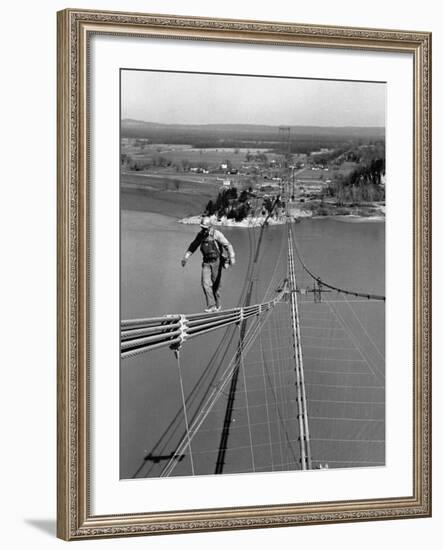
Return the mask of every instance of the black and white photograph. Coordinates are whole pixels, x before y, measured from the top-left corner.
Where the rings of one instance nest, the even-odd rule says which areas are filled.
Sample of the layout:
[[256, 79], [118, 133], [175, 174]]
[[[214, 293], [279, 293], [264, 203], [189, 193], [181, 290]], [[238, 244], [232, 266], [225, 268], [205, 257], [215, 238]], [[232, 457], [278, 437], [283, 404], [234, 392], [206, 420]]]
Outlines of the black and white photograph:
[[389, 180], [385, 169], [386, 83], [378, 82], [121, 69], [120, 74], [120, 440], [120, 479], [129, 479], [381, 467], [385, 466], [385, 193]]

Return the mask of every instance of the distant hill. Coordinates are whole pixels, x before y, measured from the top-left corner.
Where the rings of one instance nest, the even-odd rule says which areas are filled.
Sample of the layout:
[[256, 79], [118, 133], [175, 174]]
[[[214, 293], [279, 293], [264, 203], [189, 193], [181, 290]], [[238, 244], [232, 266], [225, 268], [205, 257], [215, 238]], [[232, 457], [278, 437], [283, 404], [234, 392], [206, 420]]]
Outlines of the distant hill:
[[[279, 126], [246, 124], [165, 124], [129, 119], [123, 119], [121, 123], [121, 137], [149, 138], [152, 142], [171, 143], [189, 143], [196, 146], [215, 147], [213, 146], [250, 147], [259, 144], [264, 146], [284, 141], [279, 131]], [[326, 145], [336, 142], [342, 142], [360, 140], [384, 140], [386, 130], [382, 127], [332, 127], [310, 126], [291, 126], [291, 141], [310, 142], [320, 142]]]

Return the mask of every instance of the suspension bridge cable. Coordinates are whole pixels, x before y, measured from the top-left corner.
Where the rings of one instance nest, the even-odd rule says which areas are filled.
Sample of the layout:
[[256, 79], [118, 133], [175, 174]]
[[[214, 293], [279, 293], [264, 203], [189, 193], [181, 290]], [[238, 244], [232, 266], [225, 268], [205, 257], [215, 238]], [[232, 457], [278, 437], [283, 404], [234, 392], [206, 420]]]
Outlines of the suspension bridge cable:
[[[242, 371], [243, 377], [243, 383], [245, 395], [245, 400], [247, 421], [250, 446], [251, 455], [252, 471], [255, 472], [255, 463], [253, 445], [252, 435], [251, 428], [251, 423], [248, 398], [248, 393], [246, 380], [245, 371], [243, 359], [243, 354], [240, 350], [240, 367]], [[241, 327], [238, 328], [241, 330]]]
[[[155, 321], [158, 330], [156, 334], [145, 335], [143, 329], [152, 328], [151, 319], [139, 320], [139, 333], [135, 336], [128, 336], [126, 330], [122, 329], [121, 348], [121, 357], [124, 359], [138, 355], [142, 353], [163, 347], [169, 347], [173, 348], [192, 338], [245, 320], [252, 317], [259, 316], [271, 309], [283, 298], [284, 293], [279, 292], [274, 299], [267, 302], [244, 307], [234, 308], [217, 312], [186, 315], [174, 315], [174, 319], [183, 318], [185, 323], [185, 332], [183, 340], [183, 327], [179, 328], [175, 325], [164, 326], [164, 322], [168, 320], [168, 315], [159, 321]], [[145, 322], [149, 326], [142, 326]]]
[[296, 321], [297, 316], [296, 301], [296, 284], [294, 280], [293, 265], [292, 242], [291, 236], [292, 236], [289, 226], [288, 227], [288, 254], [289, 276], [290, 293], [291, 313], [291, 318], [293, 338], [293, 342], [295, 366], [298, 415], [301, 462], [302, 469], [305, 470], [307, 466], [306, 437], [305, 429], [303, 401], [302, 397], [301, 386], [300, 365], [299, 360]]
[[[233, 409], [238, 381], [239, 371], [241, 367], [241, 356], [237, 359], [237, 364], [232, 376], [222, 429], [219, 446], [219, 450], [217, 456], [215, 470], [215, 474], [221, 474], [224, 468], [227, 445], [232, 419]], [[255, 252], [249, 277], [249, 284], [242, 311], [240, 329], [239, 346], [240, 354], [246, 330], [247, 322], [243, 315], [243, 311], [250, 306], [261, 247], [264, 231], [267, 226], [267, 222], [278, 201], [275, 200], [269, 213], [260, 229], [259, 239], [255, 248]]]
[[[280, 455], [280, 462], [284, 462], [283, 455], [283, 434], [287, 435], [287, 427], [284, 419], [286, 416], [283, 407], [283, 402], [279, 395], [279, 388], [281, 390], [281, 385], [282, 383], [280, 371], [283, 369], [279, 368], [278, 344], [276, 338], [278, 334], [275, 324], [271, 324], [274, 319], [273, 315], [269, 324], [269, 344], [270, 342], [269, 350], [271, 357], [271, 363], [273, 367], [274, 383], [273, 389], [271, 384], [272, 391], [274, 396], [275, 408], [279, 419], [278, 440]], [[282, 430], [280, 430], [280, 425], [281, 423]], [[279, 405], [281, 405], [281, 412]], [[273, 354], [275, 350], [275, 356]]]
[[[211, 378], [209, 379], [204, 393], [196, 407], [197, 412], [210, 390], [223, 360], [231, 344], [234, 334], [233, 327], [228, 327], [222, 337], [216, 349], [212, 355], [207, 365], [189, 393], [188, 398], [186, 403], [189, 410], [198, 396], [198, 391], [205, 380], [210, 374], [214, 364], [220, 354], [222, 354], [218, 363], [219, 366], [214, 371]], [[183, 409], [179, 408], [168, 425], [150, 451], [142, 460], [141, 464], [132, 476], [132, 478], [137, 478], [145, 466], [147, 462], [146, 456], [151, 457], [156, 452], [161, 455], [164, 453], [168, 445], [180, 426], [180, 416]], [[154, 467], [154, 462], [143, 476], [148, 477]]]
[[[225, 463], [225, 459], [230, 428], [231, 424], [239, 373], [241, 366], [241, 357], [243, 341], [245, 336], [247, 322], [242, 315], [240, 323], [239, 342], [237, 353], [236, 367], [233, 373], [231, 380], [228, 396], [220, 439], [215, 468], [215, 474], [222, 474]], [[258, 252], [262, 241], [259, 240], [251, 269], [248, 289], [244, 303], [245, 308], [249, 306], [252, 294], [254, 278], [254, 274], [257, 260], [257, 250]]]
[[274, 461], [272, 439], [271, 429], [270, 414], [268, 396], [268, 389], [266, 381], [265, 372], [265, 361], [263, 345], [262, 333], [260, 330], [259, 337], [259, 341], [260, 351], [262, 359], [262, 373], [264, 384], [264, 390], [266, 410], [267, 426], [269, 445], [270, 449], [271, 463], [271, 469], [273, 472], [275, 468]]
[[[194, 421], [189, 428], [189, 438], [183, 438], [176, 449], [179, 456], [186, 449], [188, 444], [194, 437], [219, 398], [232, 375], [237, 365], [237, 354], [235, 355], [223, 373], [216, 388], [214, 388]], [[245, 336], [242, 346], [242, 351], [246, 352], [255, 340], [258, 332], [262, 327], [269, 313], [269, 309], [263, 317], [259, 317], [255, 319]], [[176, 465], [176, 461], [172, 458], [164, 468], [160, 475], [162, 477], [169, 476], [172, 472]]]
[[[294, 389], [293, 380], [285, 380], [285, 371], [287, 371], [290, 364], [293, 363], [293, 358], [287, 356], [285, 352], [290, 346], [291, 341], [289, 331], [286, 334], [282, 329], [283, 323], [287, 323], [287, 316], [285, 316], [284, 322], [281, 314], [280, 317], [275, 320], [276, 333], [277, 337], [276, 341], [278, 346], [276, 352], [279, 358], [279, 378], [281, 386], [280, 390], [282, 402], [282, 414], [285, 419], [292, 417], [291, 410], [293, 401], [291, 400], [288, 391]], [[285, 461], [289, 461], [289, 448], [286, 444], [284, 448], [285, 454]], [[291, 427], [288, 423], [289, 421], [285, 420], [286, 429], [285, 433], [289, 434]]]
[[189, 436], [189, 428], [187, 410], [185, 397], [184, 390], [183, 380], [181, 368], [180, 356], [180, 352], [178, 350], [176, 353], [177, 364], [179, 375], [180, 389], [181, 393], [182, 405], [183, 410], [186, 434], [188, 441], [189, 454], [190, 458], [192, 475], [195, 476], [194, 462], [193, 457], [191, 442]]
[[358, 292], [347, 289], [341, 288], [330, 284], [321, 279], [318, 275], [314, 274], [307, 266], [301, 254], [294, 239], [294, 249], [301, 264], [303, 268], [310, 276], [313, 279], [320, 285], [343, 294], [360, 297], [373, 300], [381, 301], [385, 301], [385, 296], [370, 293]]
[[[282, 405], [276, 392], [278, 385], [276, 381], [276, 371], [275, 367], [277, 360], [273, 358], [272, 354], [275, 348], [270, 346], [267, 348], [271, 355], [271, 360], [269, 361], [265, 359], [263, 363], [266, 372], [266, 376], [268, 381], [270, 390], [274, 401], [278, 423], [277, 422], [278, 430], [278, 441], [280, 448], [280, 455], [283, 456], [282, 446], [283, 439], [281, 435], [280, 426], [281, 425], [287, 444], [292, 452], [295, 462], [297, 461], [297, 454], [292, 444], [285, 422], [287, 420], [280, 409], [279, 405]], [[274, 366], [272, 374], [274, 378], [274, 383], [273, 383], [270, 372], [268, 368], [268, 363], [271, 362]], [[292, 369], [284, 372], [294, 374], [294, 369]], [[272, 342], [271, 334], [274, 334], [269, 331], [270, 338], [270, 342]], [[271, 316], [275, 313], [275, 309], [270, 315]], [[279, 307], [285, 307], [284, 303]]]

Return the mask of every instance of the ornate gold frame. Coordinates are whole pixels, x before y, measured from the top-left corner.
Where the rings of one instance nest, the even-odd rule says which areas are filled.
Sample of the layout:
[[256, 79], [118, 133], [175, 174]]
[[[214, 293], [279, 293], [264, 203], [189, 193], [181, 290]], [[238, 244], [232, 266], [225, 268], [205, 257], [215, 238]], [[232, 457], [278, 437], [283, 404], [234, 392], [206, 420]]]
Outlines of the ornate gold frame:
[[[431, 514], [431, 223], [431, 33], [419, 32], [305, 25], [284, 23], [90, 11], [73, 9], [58, 12], [58, 384], [58, 536], [66, 540], [101, 537], [174, 533], [403, 518], [426, 517]], [[89, 509], [88, 458], [88, 241], [87, 94], [86, 81], [88, 36], [96, 32], [102, 33], [270, 44], [280, 44], [373, 50], [411, 53], [414, 60], [414, 223], [413, 261], [414, 291], [413, 301], [414, 315], [413, 345], [414, 363], [414, 402], [413, 497], [304, 504], [265, 505], [252, 507], [196, 510], [177, 512], [139, 513], [131, 515], [92, 516]]]

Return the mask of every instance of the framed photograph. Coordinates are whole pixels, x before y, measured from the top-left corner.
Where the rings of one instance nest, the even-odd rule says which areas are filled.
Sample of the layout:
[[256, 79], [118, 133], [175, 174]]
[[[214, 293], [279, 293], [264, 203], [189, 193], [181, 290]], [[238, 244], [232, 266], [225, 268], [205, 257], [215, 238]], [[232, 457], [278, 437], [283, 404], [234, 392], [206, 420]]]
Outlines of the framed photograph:
[[58, 536], [64, 540], [422, 517], [431, 515], [430, 199], [431, 185], [431, 34], [426, 32], [321, 26], [68, 9], [58, 13]]

